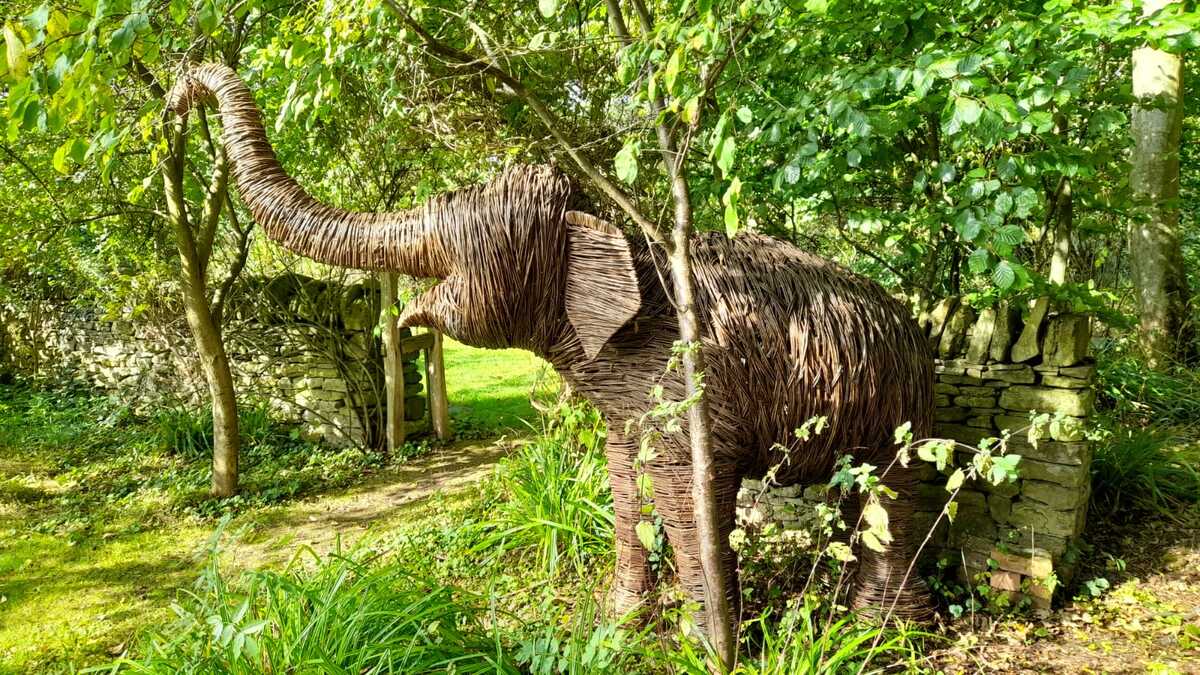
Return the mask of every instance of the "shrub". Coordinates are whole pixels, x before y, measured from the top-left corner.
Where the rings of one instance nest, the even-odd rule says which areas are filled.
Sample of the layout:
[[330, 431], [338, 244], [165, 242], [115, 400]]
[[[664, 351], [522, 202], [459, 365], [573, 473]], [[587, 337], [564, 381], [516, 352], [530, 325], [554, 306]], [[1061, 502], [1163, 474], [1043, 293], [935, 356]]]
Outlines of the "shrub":
[[1200, 444], [1188, 445], [1164, 430], [1121, 430], [1097, 447], [1092, 466], [1092, 491], [1091, 508], [1102, 517], [1127, 516], [1137, 512], [1154, 511], [1170, 516], [1179, 506], [1200, 500]]
[[614, 517], [603, 449], [605, 430], [599, 414], [588, 406], [562, 403], [543, 419], [543, 431], [534, 438], [520, 443], [516, 454], [506, 459], [498, 469], [498, 477], [507, 498], [499, 504], [492, 517], [478, 525], [486, 532], [472, 553], [489, 552], [495, 555], [510, 553], [531, 555], [544, 573], [556, 575], [565, 562], [581, 574], [595, 558], [611, 555]]
[[495, 620], [495, 611], [484, 599], [450, 587], [427, 582], [395, 564], [383, 564], [363, 551], [316, 560], [316, 566], [294, 565], [283, 573], [264, 571], [247, 573], [238, 584], [229, 584], [219, 570], [216, 550], [193, 590], [183, 591], [172, 607], [178, 618], [168, 629], [145, 636], [142, 646], [143, 658], [118, 661], [106, 670], [142, 673], [257, 673], [269, 672], [378, 673], [517, 673], [517, 668], [499, 640], [486, 626]]

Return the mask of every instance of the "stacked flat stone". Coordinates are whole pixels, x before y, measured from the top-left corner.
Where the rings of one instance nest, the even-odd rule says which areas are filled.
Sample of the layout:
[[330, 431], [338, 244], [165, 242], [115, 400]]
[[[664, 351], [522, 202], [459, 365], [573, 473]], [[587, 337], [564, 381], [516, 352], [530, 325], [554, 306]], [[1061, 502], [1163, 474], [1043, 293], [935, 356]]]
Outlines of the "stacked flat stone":
[[[1049, 302], [1034, 302], [1024, 320], [1016, 309], [1004, 306], [976, 311], [956, 298], [947, 298], [921, 318], [935, 355], [935, 437], [951, 439], [971, 447], [988, 437], [1001, 437], [1006, 429], [1012, 433], [1005, 453], [1021, 455], [1017, 482], [993, 486], [981, 481], [963, 486], [957, 498], [957, 514], [952, 524], [940, 515], [949, 496], [945, 489], [946, 476], [925, 464], [916, 521], [919, 532], [935, 528], [926, 557], [944, 557], [973, 583], [984, 572], [997, 591], [1029, 597], [1036, 606], [1049, 606], [1055, 578], [1062, 583], [1071, 577], [1074, 551], [1083, 532], [1090, 489], [1092, 447], [1083, 434], [1093, 410], [1095, 368], [1088, 355], [1090, 325], [1086, 316], [1050, 313]], [[759, 481], [747, 481], [739, 498], [739, 527], [754, 528], [773, 521], [797, 526], [810, 520], [794, 512], [812, 508], [812, 502], [795, 496], [795, 488], [765, 488]], [[1057, 414], [1060, 420], [1030, 437], [1031, 413]], [[954, 454], [957, 466], [968, 466], [973, 454], [963, 449]], [[788, 507], [781, 517], [774, 508], [780, 498]]]
[[[198, 407], [207, 403], [207, 390], [188, 328], [181, 322], [105, 320], [92, 311], [43, 304], [31, 307], [8, 306], [0, 308], [0, 332], [6, 369], [26, 379], [54, 384], [74, 383], [114, 394], [141, 414], [148, 414], [165, 402], [181, 402]], [[226, 348], [238, 393], [267, 401], [283, 421], [298, 424], [307, 438], [320, 439], [337, 446], [360, 445], [367, 439], [362, 418], [372, 419], [382, 404], [380, 399], [382, 364], [372, 369], [367, 362], [374, 323], [368, 319], [363, 302], [343, 307], [347, 315], [334, 329], [298, 323], [279, 323], [254, 314], [239, 315], [226, 330]], [[417, 352], [404, 355], [405, 417], [414, 433], [424, 427], [426, 404]], [[313, 346], [336, 342], [340, 349], [320, 349]], [[330, 331], [338, 331], [337, 340], [330, 340]]]

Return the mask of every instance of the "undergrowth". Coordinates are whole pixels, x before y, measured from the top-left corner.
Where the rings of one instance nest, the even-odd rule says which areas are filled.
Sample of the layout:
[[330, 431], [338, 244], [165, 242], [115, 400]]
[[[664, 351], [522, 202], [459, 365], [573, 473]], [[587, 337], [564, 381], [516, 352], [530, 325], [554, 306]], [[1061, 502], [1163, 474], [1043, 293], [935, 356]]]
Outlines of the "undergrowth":
[[1097, 445], [1092, 465], [1092, 487], [1091, 508], [1094, 514], [1104, 519], [1127, 520], [1150, 511], [1169, 517], [1182, 507], [1200, 500], [1200, 443], [1193, 442], [1160, 428], [1146, 429], [1121, 429]]
[[265, 406], [244, 402], [241, 408], [240, 494], [228, 500], [209, 499], [212, 421], [209, 413], [181, 407], [163, 410], [151, 419], [140, 418], [116, 400], [82, 391], [62, 390], [41, 391], [15, 386], [0, 387], [0, 445], [7, 463], [0, 479], [0, 498], [25, 505], [26, 526], [35, 532], [66, 535], [77, 538], [102, 529], [138, 529], [164, 524], [172, 515], [205, 519], [267, 506], [313, 492], [347, 486], [382, 466], [379, 454], [355, 448], [334, 448], [302, 439], [298, 431], [275, 422]]
[[605, 429], [600, 415], [591, 407], [559, 403], [551, 413], [543, 417], [541, 431], [531, 439], [518, 441], [516, 452], [502, 462], [497, 471], [498, 483], [506, 498], [498, 504], [491, 518], [480, 525], [482, 538], [469, 553], [502, 556], [510, 554], [531, 556], [546, 574], [553, 576], [565, 565], [581, 575], [588, 566], [611, 554], [614, 516], [604, 454]]

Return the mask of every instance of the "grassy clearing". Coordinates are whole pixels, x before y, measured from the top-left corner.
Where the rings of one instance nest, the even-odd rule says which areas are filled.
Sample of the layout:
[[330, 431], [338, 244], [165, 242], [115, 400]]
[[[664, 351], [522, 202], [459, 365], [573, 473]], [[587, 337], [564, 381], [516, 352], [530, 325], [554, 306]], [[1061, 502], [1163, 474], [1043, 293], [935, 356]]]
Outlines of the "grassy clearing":
[[[576, 535], [612, 519], [611, 504], [606, 500], [603, 468], [592, 465], [604, 435], [593, 411], [561, 406], [540, 436], [503, 461], [496, 478], [452, 501], [436, 498], [384, 536], [364, 542], [351, 551], [294, 565], [282, 572], [222, 573], [211, 564], [190, 592], [181, 595], [175, 622], [152, 631], [120, 667], [130, 672], [253, 673], [314, 669], [322, 673], [445, 672], [452, 661], [456, 672], [539, 673], [708, 673], [705, 651], [686, 637], [691, 609], [668, 594], [651, 614], [629, 623], [609, 616], [603, 605], [613, 568], [612, 543]], [[734, 672], [741, 674], [916, 671], [928, 635], [904, 626], [884, 630], [835, 610], [816, 588], [805, 599], [764, 609], [743, 631], [743, 661]], [[550, 499], [538, 490], [550, 481], [559, 488]]]
[[[342, 531], [366, 532], [342, 523], [320, 520], [327, 505], [355, 495], [357, 485], [367, 491], [410, 477], [401, 466], [383, 465], [372, 453], [334, 449], [303, 441], [271, 422], [254, 405], [243, 405], [243, 494], [229, 501], [208, 500], [208, 451], [205, 416], [186, 410], [163, 410], [151, 420], [134, 418], [119, 402], [81, 392], [38, 392], [15, 386], [0, 387], [0, 672], [55, 670], [104, 661], [130, 645], [140, 627], [168, 623], [176, 587], [189, 585], [204, 565], [204, 546], [221, 516], [233, 516], [232, 529], [248, 531], [237, 556], [254, 561], [288, 559], [287, 553], [320, 537], [328, 541]], [[448, 344], [447, 365], [454, 426], [470, 435], [494, 437], [534, 416], [528, 395], [539, 372], [534, 358], [513, 352], [496, 353]], [[408, 517], [407, 509], [391, 508], [385, 519]], [[368, 504], [363, 511], [379, 514], [378, 504]]]

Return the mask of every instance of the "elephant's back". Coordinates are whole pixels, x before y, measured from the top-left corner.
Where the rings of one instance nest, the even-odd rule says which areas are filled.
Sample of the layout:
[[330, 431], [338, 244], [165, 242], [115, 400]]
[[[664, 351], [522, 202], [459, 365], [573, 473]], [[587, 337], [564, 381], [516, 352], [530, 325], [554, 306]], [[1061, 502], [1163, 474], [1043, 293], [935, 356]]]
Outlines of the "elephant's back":
[[[695, 271], [699, 304], [706, 310], [708, 331], [705, 351], [716, 395], [709, 400], [722, 402], [712, 411], [718, 431], [749, 438], [729, 439], [755, 448], [748, 470], [764, 469], [781, 458], [769, 449], [778, 442], [795, 451], [787, 464], [794, 479], [825, 472], [838, 451], [848, 450], [861, 457], [890, 445], [895, 427], [910, 421], [916, 434], [929, 434], [932, 410], [932, 358], [927, 344], [909, 310], [877, 284], [832, 262], [775, 239], [752, 233], [736, 237], [700, 236], [695, 243]], [[805, 421], [818, 415], [828, 418], [827, 429], [807, 443], [795, 439], [793, 431]]]

